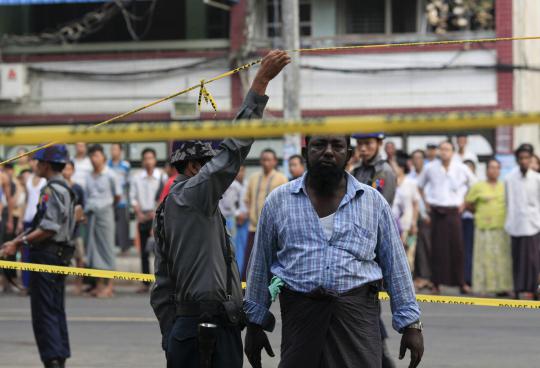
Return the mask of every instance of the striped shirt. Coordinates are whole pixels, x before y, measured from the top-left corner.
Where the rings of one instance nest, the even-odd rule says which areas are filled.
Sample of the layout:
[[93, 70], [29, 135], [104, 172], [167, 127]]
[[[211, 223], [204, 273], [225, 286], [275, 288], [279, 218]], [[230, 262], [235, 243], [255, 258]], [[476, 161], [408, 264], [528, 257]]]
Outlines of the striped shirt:
[[335, 214], [333, 233], [328, 241], [320, 220], [306, 192], [304, 176], [278, 188], [270, 194], [262, 211], [249, 267], [247, 289], [244, 307], [250, 322], [261, 325], [268, 331], [274, 330], [275, 319], [269, 311], [270, 299], [268, 288], [272, 275], [281, 278], [289, 289], [298, 292], [307, 293], [319, 287], [339, 293], [343, 293], [373, 281], [384, 279], [385, 285], [391, 297], [391, 306], [393, 314], [393, 327], [398, 331], [420, 319], [420, 310], [415, 298], [415, 293], [403, 246], [389, 205], [375, 189], [360, 183], [347, 173], [347, 190]]

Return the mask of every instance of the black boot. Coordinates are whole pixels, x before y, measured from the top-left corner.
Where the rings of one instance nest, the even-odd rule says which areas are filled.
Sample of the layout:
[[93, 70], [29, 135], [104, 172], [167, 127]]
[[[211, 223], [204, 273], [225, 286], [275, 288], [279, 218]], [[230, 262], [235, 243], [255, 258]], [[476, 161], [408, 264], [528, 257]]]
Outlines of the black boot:
[[62, 362], [61, 364], [61, 361], [57, 359], [55, 359], [45, 362], [44, 363], [44, 367], [47, 368], [63, 368], [64, 366]]

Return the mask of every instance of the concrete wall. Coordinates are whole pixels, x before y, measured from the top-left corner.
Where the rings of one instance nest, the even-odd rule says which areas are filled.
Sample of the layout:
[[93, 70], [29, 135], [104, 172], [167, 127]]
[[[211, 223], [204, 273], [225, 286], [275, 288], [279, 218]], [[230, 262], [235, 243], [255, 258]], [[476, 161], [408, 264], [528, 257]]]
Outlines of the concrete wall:
[[[540, 111], [540, 73], [528, 71], [514, 71], [514, 102], [515, 110], [520, 111]], [[513, 22], [514, 36], [528, 36], [540, 34], [540, 1], [536, 0], [513, 0]], [[519, 65], [528, 65], [536, 68], [540, 67], [540, 41], [535, 40], [531, 41], [519, 41], [513, 43], [513, 54], [514, 64]], [[540, 151], [540, 124], [528, 125], [514, 129], [514, 147], [526, 142], [534, 145], [536, 153]]]

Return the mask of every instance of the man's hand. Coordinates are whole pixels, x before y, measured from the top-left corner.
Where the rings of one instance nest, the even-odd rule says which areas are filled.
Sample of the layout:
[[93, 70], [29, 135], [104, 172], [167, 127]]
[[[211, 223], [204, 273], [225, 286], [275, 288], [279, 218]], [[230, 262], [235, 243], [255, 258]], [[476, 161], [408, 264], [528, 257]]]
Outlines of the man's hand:
[[242, 226], [245, 222], [247, 219], [247, 214], [243, 213], [239, 213], [236, 218], [236, 222], [237, 226]]
[[411, 227], [410, 231], [410, 235], [413, 235], [414, 236], [418, 234], [418, 230], [417, 225], [418, 224], [414, 223], [413, 224]]
[[138, 223], [142, 223], [146, 222], [146, 216], [140, 211], [135, 211], [136, 217], [136, 219]]
[[4, 243], [1, 249], [1, 254], [4, 256], [12, 256], [16, 254], [17, 248], [15, 241], [9, 241], [5, 243]]
[[6, 233], [9, 234], [13, 234], [14, 230], [14, 223], [13, 219], [8, 219], [7, 223], [6, 224]]
[[265, 95], [267, 86], [270, 81], [274, 78], [282, 71], [285, 66], [291, 62], [291, 58], [285, 51], [277, 50], [273, 50], [268, 53], [263, 59], [260, 67], [256, 75], [252, 85], [251, 89], [261, 96]]
[[21, 234], [24, 230], [24, 228], [23, 221], [19, 221], [17, 225], [16, 231], [16, 235], [17, 235]]
[[261, 326], [250, 324], [247, 326], [247, 331], [245, 339], [245, 348], [244, 350], [249, 362], [253, 368], [262, 368], [261, 357], [261, 352], [264, 347], [267, 353], [271, 357], [275, 356], [272, 349], [268, 339], [266, 335]]
[[411, 360], [409, 368], [414, 368], [418, 366], [422, 358], [424, 351], [423, 335], [421, 331], [417, 329], [411, 328], [406, 328], [403, 334], [401, 341], [399, 357], [401, 361], [405, 356], [407, 348], [411, 351]]

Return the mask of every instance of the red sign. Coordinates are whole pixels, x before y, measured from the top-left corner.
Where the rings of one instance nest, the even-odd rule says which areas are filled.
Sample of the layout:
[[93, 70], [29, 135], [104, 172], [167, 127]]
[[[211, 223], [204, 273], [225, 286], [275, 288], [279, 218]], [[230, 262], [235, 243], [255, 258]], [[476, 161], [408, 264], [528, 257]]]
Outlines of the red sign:
[[16, 80], [17, 78], [17, 74], [15, 70], [16, 69], [10, 69], [8, 72], [8, 80]]

